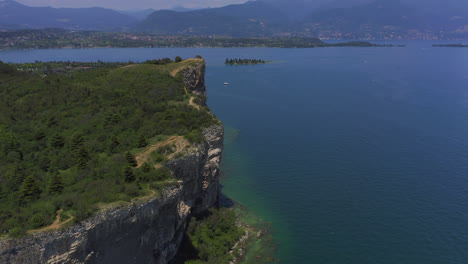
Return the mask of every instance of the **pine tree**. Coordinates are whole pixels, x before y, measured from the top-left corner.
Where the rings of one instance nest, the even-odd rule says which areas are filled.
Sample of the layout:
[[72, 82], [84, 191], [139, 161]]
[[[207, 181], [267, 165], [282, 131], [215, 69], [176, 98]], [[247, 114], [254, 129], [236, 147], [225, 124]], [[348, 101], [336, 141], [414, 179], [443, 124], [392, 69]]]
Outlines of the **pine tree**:
[[112, 153], [116, 153], [116, 151], [120, 144], [120, 142], [116, 136], [114, 136], [111, 138], [110, 151]]
[[135, 167], [137, 167], [138, 163], [137, 165], [137, 162], [134, 157], [130, 152], [126, 152], [126, 154], [125, 155], [127, 160], [130, 165], [130, 166]]
[[34, 140], [37, 140], [38, 141], [43, 139], [47, 137], [45, 136], [47, 136], [43, 130], [38, 130], [34, 135]]
[[60, 148], [64, 146], [65, 141], [63, 137], [57, 134], [53, 136], [51, 140], [51, 146], [54, 148]]
[[146, 147], [148, 144], [146, 139], [145, 136], [142, 135], [138, 140], [137, 147], [138, 145], [138, 148]]
[[134, 182], [136, 178], [132, 168], [131, 167], [127, 167], [126, 169], [125, 167], [124, 174], [125, 178], [125, 182], [129, 183]]
[[40, 195], [41, 191], [34, 177], [30, 175], [23, 182], [21, 186], [19, 195], [21, 200], [25, 202], [37, 199]]
[[49, 186], [49, 193], [53, 195], [57, 194], [61, 194], [63, 192], [64, 186], [63, 180], [61, 176], [58, 171], [54, 171], [50, 173], [52, 173], [52, 177]]
[[90, 156], [88, 152], [84, 146], [78, 149], [75, 160], [78, 167], [78, 168], [83, 169], [87, 166], [88, 161], [90, 160]]
[[83, 136], [81, 135], [76, 135], [72, 137], [70, 148], [73, 152], [77, 152], [84, 144], [85, 140]]
[[25, 169], [20, 165], [17, 166], [13, 169], [15, 170], [10, 171], [7, 176], [7, 186], [8, 190], [15, 191], [17, 191], [26, 177]]
[[142, 167], [142, 172], [147, 173], [151, 171], [151, 165], [147, 164], [149, 163], [144, 163]]

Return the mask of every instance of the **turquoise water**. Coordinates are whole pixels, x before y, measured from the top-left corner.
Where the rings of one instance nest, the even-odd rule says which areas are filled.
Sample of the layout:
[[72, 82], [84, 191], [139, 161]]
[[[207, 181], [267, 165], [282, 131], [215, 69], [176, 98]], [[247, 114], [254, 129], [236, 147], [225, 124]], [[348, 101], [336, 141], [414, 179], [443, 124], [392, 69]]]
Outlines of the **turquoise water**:
[[[365, 263], [468, 263], [468, 49], [430, 48], [431, 42], [410, 42], [406, 48], [333, 48], [311, 49], [111, 49], [0, 51], [0, 61], [71, 60], [138, 61], [157, 57], [181, 55], [185, 57], [199, 54], [207, 59], [207, 81], [209, 106], [228, 128], [223, 171], [223, 191], [252, 210], [265, 220], [271, 222], [278, 249], [279, 263], [291, 264], [312, 263], [360, 264]], [[258, 57], [275, 63], [252, 66], [224, 66], [223, 62], [226, 57]]]

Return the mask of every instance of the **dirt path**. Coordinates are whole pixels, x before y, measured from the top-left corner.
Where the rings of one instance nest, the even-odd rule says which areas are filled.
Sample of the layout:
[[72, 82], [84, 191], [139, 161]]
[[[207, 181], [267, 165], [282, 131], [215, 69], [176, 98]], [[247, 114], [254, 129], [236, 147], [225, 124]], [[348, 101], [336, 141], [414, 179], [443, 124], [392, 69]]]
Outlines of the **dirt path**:
[[[186, 68], [187, 68], [187, 66], [186, 62], [200, 62], [203, 60], [201, 59], [192, 58], [192, 59], [183, 60], [184, 64], [177, 68], [173, 70], [170, 74], [173, 78], [174, 77], [182, 70]], [[200, 110], [200, 106], [194, 102], [195, 97], [191, 96], [189, 102], [189, 104], [198, 110]], [[188, 91], [186, 91], [187, 94], [192, 94]]]
[[173, 158], [174, 156], [182, 151], [188, 146], [190, 145], [188, 141], [182, 136], [172, 136], [167, 139], [161, 142], [159, 142], [148, 147], [144, 150], [142, 152], [135, 154], [135, 158], [137, 162], [137, 168], [141, 167], [141, 166], [151, 158], [151, 153], [152, 153], [158, 149], [163, 146], [169, 145], [173, 144], [176, 148], [176, 151], [167, 156], [169, 160]]
[[189, 105], [190, 105], [192, 106], [198, 110], [200, 110], [200, 106], [194, 102], [195, 98], [196, 97], [191, 96], [189, 101]]
[[74, 218], [75, 217], [70, 217], [70, 218], [63, 222], [61, 222], [61, 218], [60, 216], [63, 211], [63, 209], [60, 209], [56, 214], [56, 218], [54, 222], [50, 225], [46, 227], [39, 229], [32, 230], [29, 232], [33, 233], [36, 232], [40, 232], [59, 229], [67, 223], [71, 222]]

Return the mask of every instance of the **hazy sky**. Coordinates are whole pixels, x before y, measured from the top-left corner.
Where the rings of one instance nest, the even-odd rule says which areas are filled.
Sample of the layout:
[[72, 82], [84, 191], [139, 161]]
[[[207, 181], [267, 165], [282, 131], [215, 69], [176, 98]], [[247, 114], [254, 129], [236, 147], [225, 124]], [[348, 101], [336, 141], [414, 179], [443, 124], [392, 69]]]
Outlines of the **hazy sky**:
[[[202, 7], [218, 7], [233, 4], [245, 3], [248, 0], [15, 0], [21, 3], [31, 6], [75, 7], [92, 7], [99, 6], [113, 9], [132, 10], [152, 8], [157, 9], [164, 9], [174, 7], [199, 8]], [[290, 9], [298, 11], [302, 8], [307, 7], [307, 9], [327, 6], [342, 7], [371, 2], [377, 0], [262, 0], [271, 3], [280, 3], [280, 9]], [[420, 8], [429, 8], [435, 10], [449, 6], [468, 9], [468, 0], [398, 0], [403, 3], [415, 5]], [[397, 1], [395, 0], [387, 0], [390, 1]]]
[[211, 7], [215, 7], [224, 6], [230, 4], [244, 3], [247, 0], [15, 0], [18, 2], [31, 6], [41, 6], [64, 7], [93, 7], [97, 6], [115, 9], [125, 9], [129, 10], [150, 8], [159, 9], [169, 8], [179, 6], [190, 8]]

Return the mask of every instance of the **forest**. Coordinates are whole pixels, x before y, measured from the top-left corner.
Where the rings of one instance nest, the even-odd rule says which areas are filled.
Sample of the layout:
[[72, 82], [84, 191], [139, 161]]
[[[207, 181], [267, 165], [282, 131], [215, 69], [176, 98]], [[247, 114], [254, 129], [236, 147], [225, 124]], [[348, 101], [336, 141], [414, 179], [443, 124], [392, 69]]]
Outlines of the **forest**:
[[184, 136], [189, 143], [197, 144], [202, 139], [201, 129], [217, 122], [205, 106], [198, 110], [188, 104], [189, 99], [181, 76], [172, 77], [168, 72], [184, 63], [179, 56], [176, 62], [167, 59], [139, 64], [122, 64], [57, 62], [49, 63], [38, 62], [30, 64], [7, 64], [0, 61], [0, 230], [4, 236], [16, 237], [47, 226], [59, 218], [63, 222], [76, 222], [85, 219], [107, 204], [120, 201], [130, 201], [136, 197], [157, 193], [165, 186], [171, 183], [173, 176], [168, 169], [160, 165], [171, 151], [170, 145], [160, 149], [143, 164], [138, 164], [134, 156], [149, 145], [163, 141], [170, 136]]

